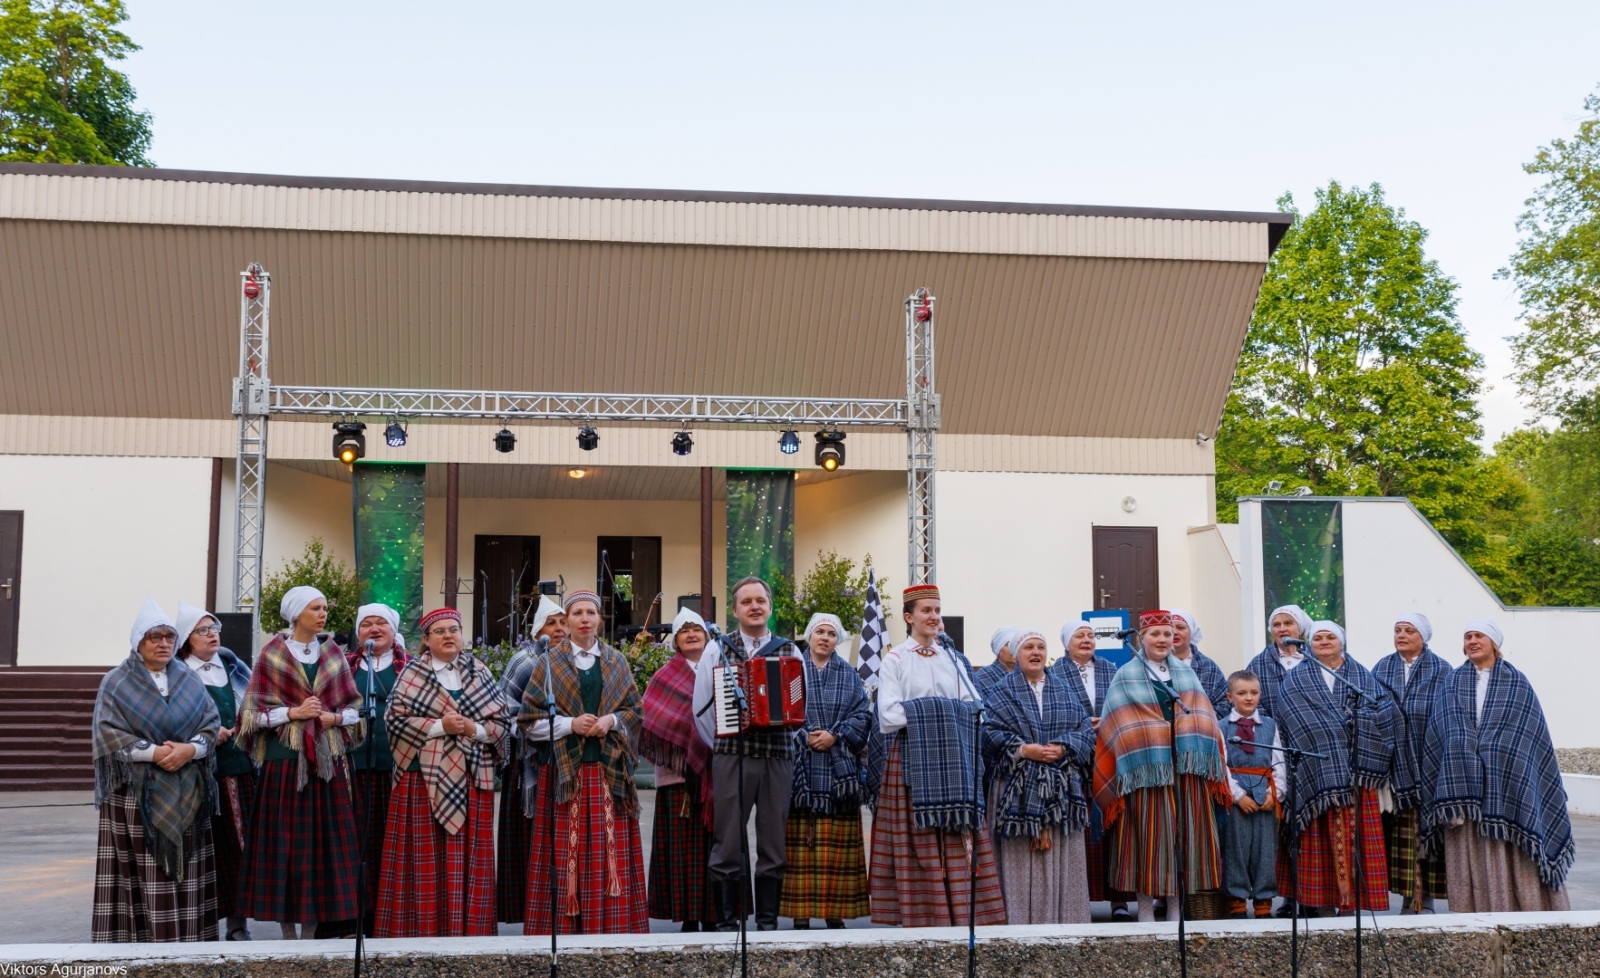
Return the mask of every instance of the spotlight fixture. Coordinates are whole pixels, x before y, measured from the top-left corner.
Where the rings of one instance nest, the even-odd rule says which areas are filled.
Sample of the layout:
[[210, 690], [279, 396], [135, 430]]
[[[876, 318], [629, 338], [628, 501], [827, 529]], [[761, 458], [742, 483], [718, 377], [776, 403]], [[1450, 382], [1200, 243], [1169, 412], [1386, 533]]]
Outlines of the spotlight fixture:
[[394, 418], [385, 429], [384, 433], [386, 444], [392, 448], [404, 447], [407, 443], [407, 430], [401, 423], [400, 419]]
[[357, 421], [341, 421], [333, 423], [333, 457], [345, 464], [351, 464], [365, 456], [365, 438], [363, 433], [366, 427], [364, 423]]
[[1271, 480], [1266, 485], [1265, 490], [1267, 494], [1275, 494], [1281, 491], [1283, 487], [1283, 483], [1279, 480]]
[[585, 425], [578, 431], [577, 440], [580, 450], [591, 451], [596, 449], [600, 440], [597, 431], [591, 426]]
[[791, 430], [783, 432], [780, 438], [779, 443], [780, 452], [786, 455], [793, 455], [798, 453], [800, 448], [800, 441], [797, 432]]
[[493, 436], [494, 449], [500, 453], [511, 453], [516, 447], [516, 436], [507, 428], [503, 428]]
[[583, 479], [587, 474], [586, 470], [579, 468], [569, 469], [568, 475], [571, 479]]
[[845, 462], [845, 433], [837, 431], [820, 431], [815, 434], [815, 464], [826, 471], [832, 472], [842, 467]]
[[1293, 493], [1294, 496], [1301, 497], [1311, 496], [1313, 492], [1312, 488], [1307, 485], [1303, 485], [1296, 488]]
[[693, 440], [689, 432], [685, 430], [677, 432], [673, 437], [671, 444], [672, 451], [675, 455], [686, 456], [691, 453], [693, 446]]

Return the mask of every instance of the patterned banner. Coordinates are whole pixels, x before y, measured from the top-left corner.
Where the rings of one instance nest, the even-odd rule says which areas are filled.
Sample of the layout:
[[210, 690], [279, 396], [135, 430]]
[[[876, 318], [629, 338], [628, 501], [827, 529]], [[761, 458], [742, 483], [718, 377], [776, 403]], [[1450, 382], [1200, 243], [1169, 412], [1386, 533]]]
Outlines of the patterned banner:
[[423, 562], [426, 465], [415, 463], [359, 463], [353, 467], [352, 494], [356, 572], [361, 587], [362, 603], [383, 603], [395, 609], [400, 615], [402, 631], [410, 648], [417, 649], [416, 625], [424, 611]]
[[1333, 501], [1300, 501], [1276, 499], [1262, 502], [1263, 583], [1267, 609], [1296, 603], [1314, 618], [1345, 623], [1341, 504]]
[[[730, 470], [726, 473], [727, 583], [729, 587], [744, 577], [757, 576], [770, 583], [779, 572], [792, 578], [794, 573], [794, 473], [790, 471], [744, 471]], [[736, 628], [730, 592], [725, 597], [726, 620], [730, 631]]]

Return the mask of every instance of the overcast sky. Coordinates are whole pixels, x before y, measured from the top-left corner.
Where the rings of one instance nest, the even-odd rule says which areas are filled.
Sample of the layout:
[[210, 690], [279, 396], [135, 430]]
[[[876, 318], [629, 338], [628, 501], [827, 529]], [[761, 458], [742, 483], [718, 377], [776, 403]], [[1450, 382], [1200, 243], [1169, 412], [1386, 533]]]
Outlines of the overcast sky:
[[230, 2], [212, 0], [132, 0], [128, 31], [143, 48], [125, 66], [156, 123], [152, 156], [160, 166], [272, 173], [626, 187], [762, 191], [1265, 210], [1287, 189], [1305, 209], [1326, 181], [1383, 184], [1390, 200], [1432, 232], [1427, 250], [1460, 285], [1460, 317], [1487, 364], [1483, 409], [1487, 443], [1528, 419], [1508, 375], [1518, 307], [1508, 283], [1492, 279], [1516, 244], [1515, 220], [1534, 183], [1519, 169], [1543, 143], [1574, 131], [1584, 96], [1600, 85], [1600, 3], [1215, 3], [729, 4]]

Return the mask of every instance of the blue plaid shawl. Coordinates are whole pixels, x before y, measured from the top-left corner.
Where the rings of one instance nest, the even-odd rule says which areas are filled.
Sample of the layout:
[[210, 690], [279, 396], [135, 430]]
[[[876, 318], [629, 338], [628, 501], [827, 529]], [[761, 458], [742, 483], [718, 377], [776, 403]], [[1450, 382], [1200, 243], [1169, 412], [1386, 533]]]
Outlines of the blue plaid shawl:
[[974, 771], [975, 704], [946, 697], [930, 696], [904, 701], [907, 719], [901, 755], [915, 826], [919, 828], [972, 829], [981, 825], [984, 801], [974, 788], [982, 778], [982, 758], [976, 758], [978, 770]]
[[[1276, 715], [1286, 746], [1328, 755], [1323, 759], [1308, 758], [1299, 766], [1294, 787], [1296, 832], [1304, 831], [1318, 816], [1333, 808], [1353, 805], [1350, 763], [1350, 728], [1349, 689], [1337, 683], [1330, 692], [1322, 669], [1309, 657], [1289, 672], [1280, 693]], [[1393, 731], [1398, 725], [1394, 704], [1368, 671], [1347, 653], [1337, 673], [1372, 696], [1378, 706], [1362, 705], [1360, 713], [1360, 740], [1357, 746], [1357, 781], [1360, 787], [1377, 789], [1387, 781], [1395, 748]]]
[[991, 689], [1004, 681], [1016, 672], [1016, 667], [1009, 671], [997, 660], [983, 667], [973, 670], [972, 675], [973, 680], [980, 694], [987, 697]]
[[1502, 659], [1492, 668], [1481, 724], [1476, 719], [1476, 668], [1470, 661], [1455, 669], [1446, 679], [1428, 721], [1420, 772], [1425, 791], [1421, 817], [1422, 843], [1427, 851], [1438, 851], [1444, 828], [1457, 819], [1478, 823], [1478, 836], [1512, 843], [1538, 866], [1541, 882], [1553, 889], [1561, 888], [1576, 856], [1566, 798], [1552, 741], [1539, 700], [1525, 676]]
[[1412, 669], [1410, 681], [1406, 682], [1404, 661], [1398, 652], [1384, 657], [1373, 670], [1373, 674], [1397, 705], [1396, 715], [1399, 725], [1394, 731], [1396, 746], [1389, 782], [1398, 808], [1403, 810], [1419, 807], [1422, 801], [1423, 785], [1419, 771], [1429, 717], [1437, 696], [1451, 670], [1444, 660], [1425, 646]]
[[1092, 661], [1097, 695], [1095, 703], [1090, 704], [1088, 694], [1076, 665], [1069, 656], [1064, 655], [1052, 666], [1050, 671], [1065, 682], [1091, 717], [1098, 718], [1102, 715], [1105, 700], [1118, 667], [1107, 659], [1097, 656]]
[[1190, 659], [1184, 660], [1195, 672], [1213, 707], [1214, 711], [1219, 718], [1227, 716], [1232, 707], [1227, 697], [1227, 683], [1226, 678], [1220, 667], [1195, 646], [1191, 645]]
[[[1276, 644], [1270, 644], [1253, 658], [1246, 668], [1257, 676], [1263, 689], [1258, 711], [1266, 716], [1277, 718], [1282, 687], [1288, 673], [1278, 660], [1278, 650]], [[1311, 652], [1307, 648], [1303, 654], [1309, 658]]]
[[[988, 717], [983, 729], [986, 761], [1000, 771], [1002, 786], [995, 810], [994, 828], [1001, 836], [1037, 838], [1050, 829], [1079, 832], [1088, 824], [1088, 813], [1083, 778], [1093, 761], [1096, 737], [1089, 717], [1078, 698], [1060, 677], [1045, 673], [1042, 714], [1032, 689], [1019, 667], [990, 690], [987, 701]], [[1059, 744], [1067, 749], [1062, 760], [1053, 764], [1023, 759], [1015, 751], [1027, 744]]]
[[[835, 654], [821, 670], [816, 667], [809, 653], [803, 656], [806, 696], [806, 723], [794, 732], [794, 759], [791, 805], [792, 811], [828, 814], [858, 809], [863, 791], [859, 754], [866, 745], [874, 717], [861, 677], [850, 665]], [[814, 751], [806, 743], [810, 733], [821, 730], [832, 732], [837, 742], [827, 751]]]

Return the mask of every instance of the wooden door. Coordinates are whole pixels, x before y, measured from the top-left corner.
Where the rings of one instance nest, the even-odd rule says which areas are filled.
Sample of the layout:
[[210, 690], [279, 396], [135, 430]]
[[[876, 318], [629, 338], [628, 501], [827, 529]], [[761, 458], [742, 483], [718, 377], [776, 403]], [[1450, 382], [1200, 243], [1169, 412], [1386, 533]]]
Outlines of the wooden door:
[[16, 666], [18, 653], [18, 627], [20, 600], [23, 511], [0, 511], [0, 666]]
[[[539, 537], [512, 535], [476, 535], [474, 539], [474, 606], [477, 612], [474, 631], [476, 636], [491, 645], [513, 639], [513, 610], [517, 617], [518, 625], [530, 615], [529, 604], [537, 601], [535, 594], [539, 577]], [[513, 606], [513, 588], [516, 593], [516, 604]]]
[[1123, 527], [1095, 526], [1093, 530], [1093, 558], [1094, 592], [1091, 596], [1091, 606], [1097, 610], [1125, 609], [1130, 612], [1131, 624], [1136, 624], [1139, 613], [1159, 607], [1157, 532], [1155, 527]]

